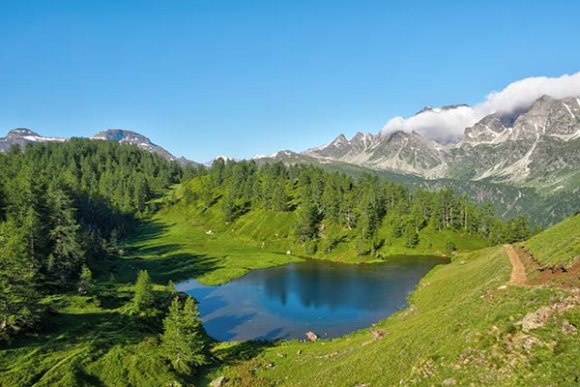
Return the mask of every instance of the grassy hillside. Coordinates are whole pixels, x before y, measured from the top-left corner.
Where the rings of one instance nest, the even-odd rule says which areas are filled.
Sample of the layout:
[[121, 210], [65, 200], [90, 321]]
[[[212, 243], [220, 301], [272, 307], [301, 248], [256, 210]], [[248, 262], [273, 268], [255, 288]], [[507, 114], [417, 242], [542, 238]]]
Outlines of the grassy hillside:
[[570, 264], [575, 260], [580, 258], [580, 213], [542, 232], [523, 243], [532, 255], [543, 265], [554, 267], [555, 266], [566, 266]]
[[[159, 334], [161, 330], [161, 312], [141, 318], [130, 314], [130, 305], [138, 262], [130, 260], [125, 262], [114, 262], [107, 269], [112, 273], [97, 280], [92, 296], [81, 296], [74, 292], [45, 298], [41, 301], [52, 309], [43, 319], [43, 329], [37, 333], [18, 338], [0, 347], [0, 386], [133, 386], [165, 385], [181, 379], [159, 355]], [[162, 285], [156, 285], [154, 289], [158, 297], [169, 296], [168, 289]]]
[[[574, 329], [580, 326], [579, 291], [546, 286], [538, 287], [505, 286], [510, 274], [510, 263], [501, 246], [458, 254], [450, 264], [436, 268], [424, 278], [410, 300], [411, 306], [372, 327], [334, 340], [309, 343], [295, 341], [275, 343], [217, 343], [212, 349], [215, 362], [200, 375], [196, 384], [201, 385], [223, 374], [232, 382], [250, 385], [355, 385], [359, 383], [374, 385], [438, 385], [442, 383], [510, 385], [569, 385], [580, 375], [577, 366], [580, 359], [580, 339]], [[17, 339], [0, 350], [0, 385], [52, 385], [75, 386], [166, 385], [177, 380], [186, 385], [192, 381], [180, 379], [158, 355], [159, 348], [160, 318], [156, 316], [140, 319], [130, 315], [129, 308], [136, 272], [142, 268], [150, 271], [158, 296], [162, 298], [167, 291], [166, 282], [196, 277], [206, 283], [221, 283], [255, 268], [282, 264], [299, 258], [263, 248], [257, 238], [269, 229], [267, 221], [261, 228], [257, 219], [246, 219], [237, 224], [243, 232], [215, 231], [210, 235], [187, 214], [167, 212], [146, 223], [126, 246], [125, 257], [110, 259], [96, 282], [94, 296], [82, 296], [72, 293], [43, 300], [55, 311], [45, 319], [43, 332]], [[524, 330], [521, 321], [545, 306], [553, 307], [544, 323], [536, 329]], [[375, 339], [372, 330], [383, 332], [383, 336]]]
[[449, 248], [459, 251], [468, 251], [490, 246], [491, 242], [473, 234], [467, 233], [464, 229], [454, 230], [448, 229], [436, 232], [427, 226], [419, 231], [419, 243], [413, 248], [407, 247], [404, 235], [393, 237], [394, 217], [387, 217], [377, 229], [377, 238], [384, 241], [374, 256], [359, 256], [358, 251], [358, 238], [355, 230], [331, 226], [320, 231], [316, 251], [312, 251], [312, 242], [300, 243], [294, 234], [298, 215], [295, 211], [282, 212], [257, 208], [246, 212], [230, 223], [225, 222], [220, 202], [208, 208], [201, 202], [183, 200], [184, 191], [188, 189], [194, 192], [200, 192], [200, 179], [196, 179], [177, 187], [173, 196], [177, 203], [162, 210], [154, 217], [154, 221], [163, 226], [168, 232], [158, 235], [158, 239], [150, 242], [154, 244], [164, 244], [163, 240], [173, 234], [190, 234], [193, 239], [200, 241], [222, 240], [233, 241], [238, 245], [247, 245], [260, 248], [261, 251], [269, 251], [276, 254], [288, 254], [298, 256], [306, 256], [337, 261], [350, 262], [379, 259], [393, 255], [448, 255], [453, 252]]
[[153, 279], [161, 283], [166, 283], [170, 280], [175, 282], [195, 277], [200, 281], [208, 285], [220, 284], [243, 275], [250, 270], [278, 265], [299, 260], [296, 256], [284, 254], [261, 248], [260, 244], [251, 239], [194, 226], [182, 214], [166, 213], [156, 217], [144, 224], [136, 236], [126, 244], [130, 256], [139, 263], [139, 267], [149, 270]]
[[[377, 324], [373, 329], [384, 333], [383, 337], [376, 339], [369, 328], [339, 339], [309, 343], [293, 341], [257, 349], [259, 354], [251, 360], [210, 370], [202, 383], [222, 375], [237, 383], [244, 381], [250, 385], [258, 382], [297, 386], [391, 385], [436, 385], [447, 384], [468, 385], [570, 385], [580, 377], [577, 365], [580, 361], [580, 340], [577, 333], [565, 333], [562, 327], [570, 324], [576, 327], [580, 326], [580, 299], [577, 292], [547, 287], [523, 287], [505, 286], [511, 270], [509, 260], [500, 246], [459, 255], [451, 264], [437, 268], [424, 278], [410, 300], [412, 306]], [[526, 315], [543, 307], [560, 305], [575, 294], [573, 301], [566, 301], [574, 307], [562, 312], [551, 311], [546, 323], [536, 329], [523, 329], [522, 321]], [[228, 360], [243, 344], [225, 344], [215, 348], [215, 354]]]

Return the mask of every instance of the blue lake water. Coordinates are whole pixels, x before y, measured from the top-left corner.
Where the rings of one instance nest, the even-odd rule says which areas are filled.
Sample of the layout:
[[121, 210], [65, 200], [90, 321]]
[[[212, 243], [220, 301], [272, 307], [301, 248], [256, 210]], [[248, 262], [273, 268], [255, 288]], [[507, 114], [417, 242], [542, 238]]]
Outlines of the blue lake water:
[[220, 286], [206, 286], [193, 279], [177, 285], [177, 290], [185, 292], [198, 300], [200, 315], [206, 330], [211, 336], [219, 340], [282, 339], [296, 338], [303, 339], [307, 331], [313, 331], [323, 338], [337, 337], [353, 331], [367, 327], [406, 306], [406, 299], [422, 277], [436, 265], [449, 262], [446, 258], [436, 257], [390, 257], [385, 263], [371, 264], [344, 264], [315, 260], [307, 260], [273, 268], [254, 270], [242, 277]]

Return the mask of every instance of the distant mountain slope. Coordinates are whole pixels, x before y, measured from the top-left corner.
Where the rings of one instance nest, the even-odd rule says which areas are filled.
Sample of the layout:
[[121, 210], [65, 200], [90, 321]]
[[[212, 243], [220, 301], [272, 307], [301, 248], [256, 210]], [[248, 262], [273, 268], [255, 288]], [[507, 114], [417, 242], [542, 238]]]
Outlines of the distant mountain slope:
[[[313, 163], [330, 170], [337, 170], [354, 174], [368, 172], [382, 175], [411, 187], [451, 187], [481, 200], [491, 200], [503, 216], [511, 216], [522, 213], [529, 215], [535, 223], [545, 225], [552, 224], [572, 214], [580, 208], [580, 97], [556, 99], [544, 95], [535, 101], [531, 106], [516, 113], [494, 113], [484, 117], [472, 126], [465, 129], [463, 138], [455, 144], [440, 144], [415, 132], [410, 133], [399, 131], [387, 134], [364, 134], [359, 132], [349, 140], [342, 134], [326, 145], [303, 152], [281, 151], [270, 157], [257, 159], [258, 162], [281, 161], [288, 163]], [[428, 111], [436, 114], [465, 106], [457, 105], [437, 109], [425, 108], [416, 114]]]
[[471, 180], [485, 180], [493, 182], [510, 183], [522, 186], [528, 185], [553, 190], [576, 188], [576, 183], [580, 176], [580, 98], [555, 99], [545, 96], [540, 98], [528, 109], [514, 116], [495, 114], [488, 115], [471, 127], [466, 128], [463, 139], [456, 144], [446, 145], [439, 144], [415, 132], [397, 132], [378, 135], [358, 133], [349, 141], [342, 133], [332, 142], [324, 146], [304, 151], [304, 155], [329, 162], [340, 161], [374, 169], [414, 175], [430, 179], [447, 177]]
[[395, 132], [385, 136], [381, 135], [365, 134], [359, 132], [352, 139], [348, 140], [341, 134], [333, 142], [323, 147], [310, 150], [303, 153], [314, 158], [328, 159], [345, 162], [380, 170], [387, 170], [427, 177], [438, 177], [442, 176], [446, 167], [444, 156], [441, 152], [441, 146], [415, 132], [410, 133], [400, 132]]
[[466, 128], [464, 140], [447, 150], [447, 155], [450, 177], [463, 177], [475, 180], [487, 180], [499, 182], [511, 182], [520, 185], [531, 185], [554, 190], [577, 187], [570, 187], [580, 175], [580, 98], [569, 98], [558, 100], [545, 96], [536, 101], [530, 109], [511, 119], [494, 114], [486, 117], [471, 128]]
[[100, 132], [93, 136], [92, 139], [111, 141], [115, 141], [121, 143], [125, 143], [135, 145], [144, 150], [155, 153], [168, 160], [175, 160], [176, 158], [168, 151], [162, 147], [153, 143], [149, 138], [133, 131], [118, 129], [109, 129]]
[[67, 140], [66, 138], [44, 137], [33, 131], [25, 128], [18, 128], [12, 130], [4, 137], [0, 137], [0, 152], [4, 152], [8, 150], [14, 145], [18, 145], [22, 147], [29, 143], [48, 142], [63, 142]]
[[[153, 143], [148, 137], [133, 131], [120, 129], [110, 129], [99, 132], [90, 139], [97, 140], [116, 141], [116, 142], [134, 145], [142, 149], [158, 155], [168, 160], [174, 160], [183, 165], [189, 164], [194, 165], [200, 165], [197, 163], [189, 160], [183, 157], [178, 158], [162, 147]], [[29, 129], [23, 128], [10, 130], [6, 137], [0, 137], [0, 152], [5, 152], [15, 145], [23, 147], [28, 144], [43, 142], [63, 142], [68, 140], [68, 138], [50, 137], [43, 136]]]

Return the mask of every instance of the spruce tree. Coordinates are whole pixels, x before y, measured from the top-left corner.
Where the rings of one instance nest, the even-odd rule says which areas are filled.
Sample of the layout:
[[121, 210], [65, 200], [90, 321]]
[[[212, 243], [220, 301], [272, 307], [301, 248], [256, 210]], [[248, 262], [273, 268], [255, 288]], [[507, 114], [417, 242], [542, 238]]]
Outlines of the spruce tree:
[[143, 312], [153, 305], [154, 299], [150, 277], [146, 270], [141, 270], [138, 275], [137, 280], [135, 286], [135, 292], [133, 300], [133, 307], [136, 312]]
[[24, 231], [12, 222], [0, 223], [0, 340], [6, 339], [12, 334], [33, 324], [36, 318], [35, 314], [38, 296], [35, 287], [35, 271], [33, 262], [29, 256]]
[[49, 232], [50, 240], [52, 245], [51, 256], [47, 270], [50, 277], [62, 285], [68, 279], [79, 269], [84, 256], [81, 245], [79, 231], [80, 227], [76, 221], [72, 201], [62, 189], [58, 188], [54, 188], [48, 191], [51, 220], [51, 231]]
[[409, 222], [405, 228], [405, 236], [404, 234], [406, 246], [410, 248], [413, 248], [417, 246], [419, 242], [419, 236], [414, 225], [410, 223]]
[[93, 281], [92, 274], [91, 270], [85, 265], [82, 266], [82, 267], [78, 285], [78, 292], [82, 295], [86, 295], [91, 293], [93, 285]]
[[182, 374], [192, 374], [194, 368], [205, 363], [205, 347], [202, 330], [197, 307], [193, 299], [188, 297], [183, 306], [178, 297], [175, 297], [172, 302], [169, 308], [169, 315], [163, 320], [162, 351], [163, 355], [169, 360], [176, 371]]

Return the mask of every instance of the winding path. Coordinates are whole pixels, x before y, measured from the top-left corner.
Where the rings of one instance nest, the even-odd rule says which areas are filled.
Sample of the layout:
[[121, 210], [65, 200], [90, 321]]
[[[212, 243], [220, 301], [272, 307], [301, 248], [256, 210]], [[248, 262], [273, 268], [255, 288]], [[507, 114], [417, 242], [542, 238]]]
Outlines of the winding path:
[[512, 245], [507, 244], [503, 246], [510, 260], [512, 267], [511, 278], [510, 276], [509, 284], [516, 285], [523, 285], [527, 282], [527, 278], [525, 268], [518, 254]]

